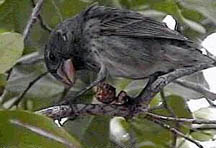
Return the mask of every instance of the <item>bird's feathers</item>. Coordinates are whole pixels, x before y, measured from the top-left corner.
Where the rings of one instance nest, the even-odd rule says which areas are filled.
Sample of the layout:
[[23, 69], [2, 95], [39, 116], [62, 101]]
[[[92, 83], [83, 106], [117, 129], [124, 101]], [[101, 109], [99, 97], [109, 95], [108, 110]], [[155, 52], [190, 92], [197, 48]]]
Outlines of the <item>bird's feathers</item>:
[[48, 43], [47, 50], [45, 53], [45, 59], [48, 68], [52, 66], [56, 72], [56, 66], [54, 67], [52, 62], [46, 53], [52, 53], [56, 55], [59, 63], [70, 58], [76, 70], [87, 69], [98, 72], [102, 65], [110, 75], [135, 79], [141, 79], [158, 72], [166, 73], [175, 69], [192, 66], [203, 63], [213, 63], [214, 61], [208, 57], [202, 54], [199, 50], [199, 46], [176, 31], [169, 29], [165, 24], [144, 16], [134, 11], [113, 8], [94, 5], [90, 7], [73, 18], [65, 20], [65, 21], [58, 25], [51, 35]]
[[162, 72], [166, 73], [172, 70], [180, 68], [187, 67], [202, 63], [211, 62], [213, 61], [201, 53], [198, 49], [199, 45], [194, 44], [188, 39], [176, 31], [171, 30], [164, 24], [142, 15], [133, 11], [116, 9], [114, 8], [109, 8], [101, 6], [93, 6], [83, 13], [85, 20], [83, 35], [86, 38], [85, 43], [88, 50], [97, 51], [96, 57], [91, 58], [94, 60], [105, 65], [111, 75], [136, 79], [141, 79], [157, 72]]
[[143, 15], [136, 12], [135, 11], [123, 10], [108, 7], [98, 6], [92, 6], [86, 11], [85, 15], [86, 19], [97, 19], [99, 20], [99, 24], [94, 24], [99, 26], [100, 28], [102, 33], [100, 34], [109, 35], [114, 35], [130, 37], [154, 38], [177, 39], [175, 40], [189, 41], [187, 38], [175, 31], [171, 30], [163, 23], [154, 20], [148, 17], [144, 17]]

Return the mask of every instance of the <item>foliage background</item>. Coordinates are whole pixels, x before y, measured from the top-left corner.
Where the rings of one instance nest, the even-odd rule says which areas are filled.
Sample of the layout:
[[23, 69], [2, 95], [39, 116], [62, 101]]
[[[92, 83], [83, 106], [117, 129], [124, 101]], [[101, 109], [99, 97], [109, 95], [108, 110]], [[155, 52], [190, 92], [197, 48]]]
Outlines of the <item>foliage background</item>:
[[[0, 147], [11, 147], [30, 148], [34, 147], [41, 148], [49, 147], [58, 148], [70, 147], [71, 142], [78, 147], [95, 148], [133, 147], [146, 148], [165, 148], [170, 146], [173, 140], [173, 134], [157, 125], [141, 117], [137, 117], [131, 121], [126, 121], [122, 118], [118, 117], [113, 118], [109, 117], [99, 117], [91, 116], [66, 122], [63, 128], [60, 128], [49, 119], [35, 114], [32, 112], [52, 105], [59, 102], [64, 90], [63, 85], [48, 75], [39, 80], [27, 93], [17, 108], [13, 107], [9, 110], [7, 110], [29, 84], [33, 80], [39, 75], [46, 71], [43, 60], [43, 49], [50, 33], [43, 29], [38, 21], [34, 24], [30, 35], [25, 43], [23, 39], [22, 34], [30, 16], [32, 9], [32, 0], [0, 0], [0, 96], [1, 105], [0, 118]], [[216, 0], [112, 0], [98, 0], [98, 4], [109, 6], [134, 10], [139, 12], [146, 16], [152, 17], [161, 22], [166, 15], [171, 15], [176, 19], [178, 24], [176, 29], [188, 37], [200, 43], [206, 36], [216, 31]], [[95, 1], [91, 0], [46, 0], [41, 11], [41, 15], [45, 23], [53, 28], [60, 22], [77, 14]], [[202, 97], [199, 93], [180, 87], [175, 84], [171, 84], [165, 91], [166, 97], [168, 104], [173, 110], [177, 117], [207, 118], [210, 108], [204, 108], [194, 112], [190, 111], [187, 104], [187, 100]], [[118, 90], [124, 89], [131, 95], [137, 94], [143, 86], [144, 81], [134, 81], [123, 79], [113, 79], [109, 82], [116, 86]], [[193, 131], [190, 124], [185, 124], [180, 130], [185, 134], [199, 141], [205, 141], [212, 140], [215, 134], [215, 130]], [[80, 72], [76, 86], [70, 92], [71, 95], [91, 82], [94, 78], [94, 73]], [[209, 87], [201, 72], [185, 79]], [[93, 98], [94, 92], [90, 91], [79, 100], [86, 103], [95, 102]], [[190, 146], [182, 138], [178, 138], [177, 142], [179, 147], [186, 148]], [[162, 101], [159, 94], [152, 102], [150, 106], [156, 106], [160, 105]], [[155, 112], [162, 115], [171, 115], [166, 109], [155, 110]], [[45, 132], [46, 134], [38, 133], [39, 129]], [[175, 124], [170, 122], [169, 125], [176, 126]]]

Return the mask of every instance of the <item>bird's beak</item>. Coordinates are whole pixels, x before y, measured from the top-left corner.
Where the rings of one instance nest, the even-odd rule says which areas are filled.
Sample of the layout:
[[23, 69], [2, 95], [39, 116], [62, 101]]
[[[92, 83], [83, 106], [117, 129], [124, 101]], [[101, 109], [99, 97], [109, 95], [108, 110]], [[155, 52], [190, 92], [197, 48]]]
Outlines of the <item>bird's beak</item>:
[[75, 69], [73, 64], [71, 60], [72, 59], [67, 59], [69, 60], [64, 61], [62, 65], [58, 68], [57, 73], [58, 76], [60, 77], [61, 81], [69, 87], [72, 87], [75, 82]]

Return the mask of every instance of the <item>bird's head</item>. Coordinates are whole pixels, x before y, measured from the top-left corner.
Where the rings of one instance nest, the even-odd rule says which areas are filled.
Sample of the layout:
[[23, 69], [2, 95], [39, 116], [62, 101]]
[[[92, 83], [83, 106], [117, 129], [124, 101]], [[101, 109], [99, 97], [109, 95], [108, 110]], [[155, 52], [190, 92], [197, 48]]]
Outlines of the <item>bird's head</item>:
[[45, 48], [44, 55], [45, 63], [49, 72], [58, 80], [62, 81], [65, 84], [70, 87], [75, 83], [75, 68], [73, 62], [73, 57], [71, 53], [73, 53], [73, 49], [71, 46], [71, 39], [73, 38], [73, 34], [72, 33], [67, 26], [63, 25], [59, 25], [51, 34], [49, 38], [49, 40]]

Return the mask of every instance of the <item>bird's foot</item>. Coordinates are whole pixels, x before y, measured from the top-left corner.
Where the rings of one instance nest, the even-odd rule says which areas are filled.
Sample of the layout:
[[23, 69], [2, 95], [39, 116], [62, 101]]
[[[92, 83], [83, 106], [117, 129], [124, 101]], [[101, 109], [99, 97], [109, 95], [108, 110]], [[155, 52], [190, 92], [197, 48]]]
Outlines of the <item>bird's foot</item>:
[[96, 93], [96, 99], [100, 102], [106, 104], [111, 104], [124, 106], [125, 108], [129, 110], [127, 116], [125, 116], [125, 119], [130, 119], [135, 116], [134, 115], [138, 113], [139, 112], [138, 108], [139, 110], [140, 105], [136, 103], [134, 98], [130, 97], [125, 91], [120, 91], [118, 95], [116, 97], [116, 89], [112, 86], [106, 83], [101, 83], [97, 86]]
[[127, 104], [127, 102], [128, 102], [130, 98], [125, 91], [121, 91], [116, 97], [116, 88], [115, 88], [112, 86], [104, 82], [103, 82], [98, 85], [97, 84], [96, 94], [95, 96], [98, 101], [105, 104], [115, 104], [120, 105]]

